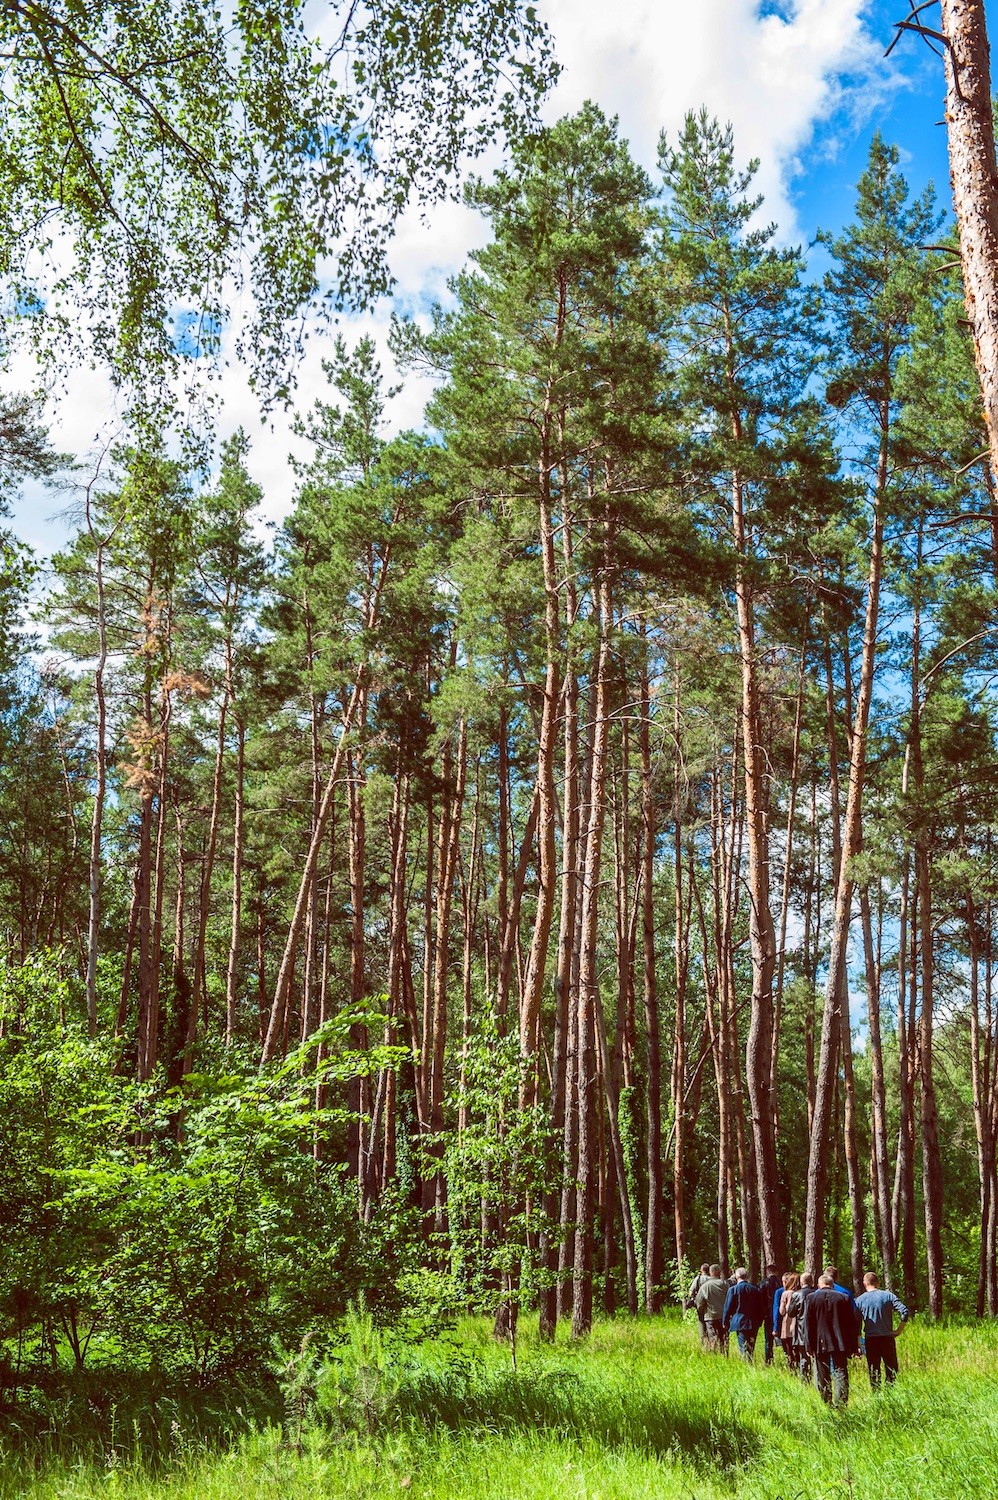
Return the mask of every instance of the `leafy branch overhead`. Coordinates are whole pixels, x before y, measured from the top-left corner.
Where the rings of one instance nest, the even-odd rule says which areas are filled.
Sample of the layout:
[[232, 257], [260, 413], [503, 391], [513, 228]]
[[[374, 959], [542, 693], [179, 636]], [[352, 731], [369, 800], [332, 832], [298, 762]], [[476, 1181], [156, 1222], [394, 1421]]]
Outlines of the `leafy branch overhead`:
[[504, 134], [514, 138], [530, 127], [538, 102], [555, 76], [550, 41], [533, 8], [516, 0], [376, 0], [371, 5], [337, 0], [324, 11], [320, 37], [302, 0], [242, 0], [220, 9], [189, 0], [80, 4], [73, 0], [4, 0], [0, 14], [0, 275], [9, 288], [0, 321], [0, 346], [26, 333], [52, 366], [80, 355], [108, 365], [139, 406], [149, 406], [179, 371], [191, 387], [203, 362], [215, 362], [232, 319], [235, 349], [266, 401], [284, 399], [308, 318], [318, 307], [362, 306], [390, 287], [389, 239], [400, 214], [412, 202], [432, 203], [448, 191], [460, 162]]

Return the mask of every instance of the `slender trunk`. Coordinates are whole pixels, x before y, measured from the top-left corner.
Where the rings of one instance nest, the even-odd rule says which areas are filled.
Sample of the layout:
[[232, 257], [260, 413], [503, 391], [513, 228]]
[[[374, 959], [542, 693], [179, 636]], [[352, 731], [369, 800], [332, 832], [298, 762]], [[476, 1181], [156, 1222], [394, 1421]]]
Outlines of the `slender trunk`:
[[663, 1271], [662, 1214], [662, 1190], [661, 1045], [657, 982], [654, 897], [654, 868], [656, 825], [652, 773], [650, 722], [651, 712], [647, 641], [642, 662], [639, 741], [641, 761], [642, 830], [641, 843], [641, 885], [644, 1007], [647, 1055], [646, 1097], [648, 1194], [647, 1199], [645, 1263], [645, 1307], [648, 1312], [657, 1312], [661, 1305], [661, 1286]]
[[[561, 892], [555, 985], [556, 1001], [551, 1124], [554, 1141], [563, 1141], [562, 1171], [569, 1175], [574, 1142], [576, 1102], [569, 1097], [574, 1051], [572, 1041], [576, 1016], [574, 981], [577, 957], [575, 943], [578, 903], [580, 817], [578, 717], [579, 700], [578, 683], [571, 653], [566, 664], [563, 697], [563, 774]], [[545, 1248], [549, 1273], [557, 1269], [560, 1257], [567, 1260], [570, 1214], [568, 1189], [552, 1186], [545, 1200], [547, 1217], [553, 1222], [561, 1200], [559, 1243]], [[553, 1277], [551, 1287], [541, 1296], [540, 1331], [543, 1338], [553, 1338], [559, 1311], [559, 1293], [563, 1297], [564, 1278]], [[566, 610], [568, 626], [574, 623], [576, 608], [574, 577], [571, 568], [571, 530], [566, 521], [563, 527], [563, 548], [566, 558]]]
[[889, 413], [885, 404], [881, 412], [881, 428], [860, 674], [850, 747], [848, 792], [835, 899], [828, 977], [822, 1023], [814, 1114], [810, 1138], [805, 1235], [805, 1264], [815, 1274], [821, 1263], [824, 1245], [829, 1127], [836, 1076], [836, 1053], [841, 1050], [846, 1071], [847, 1107], [847, 1160], [853, 1216], [853, 1249], [854, 1275], [861, 1274], [862, 1250], [861, 1200], [855, 1139], [855, 1101], [850, 1097], [852, 1068], [846, 965], [854, 884], [852, 865], [862, 848], [863, 824], [863, 796], [868, 728], [874, 681], [880, 588], [883, 556], [884, 507], [887, 478]]
[[983, 1083], [988, 1074], [981, 1029], [980, 998], [980, 961], [975, 904], [969, 888], [966, 894], [969, 959], [970, 1019], [972, 1102], [977, 1147], [980, 1213], [980, 1239], [977, 1298], [977, 1317], [984, 1317], [987, 1298], [987, 1226], [990, 1207], [990, 1188], [989, 1157], [991, 1152], [990, 1121]]
[[244, 720], [237, 711], [234, 716], [237, 736], [235, 773], [230, 934], [226, 979], [226, 1045], [231, 1046], [236, 1039], [238, 1028], [238, 1004], [237, 991], [241, 938], [241, 912], [244, 857], [245, 793], [245, 754], [246, 732]]
[[193, 1023], [188, 1032], [188, 1054], [192, 1047], [198, 1007], [207, 1007], [206, 961], [206, 948], [212, 885], [220, 821], [227, 721], [231, 698], [232, 672], [232, 637], [227, 635], [225, 642], [225, 684], [219, 711], [207, 841], [202, 868], [199, 893], [198, 921], [193, 964], [193, 981], [194, 1003], [192, 1010]]
[[591, 686], [593, 726], [581, 904], [581, 939], [578, 998], [579, 1039], [578, 1048], [578, 1181], [575, 1254], [573, 1272], [573, 1338], [589, 1332], [592, 1320], [593, 1221], [597, 1163], [596, 1116], [594, 1096], [596, 1031], [598, 1024], [598, 925], [603, 833], [606, 805], [606, 768], [609, 731], [608, 704], [609, 646], [611, 611], [605, 552], [609, 549], [610, 516], [604, 518], [604, 566], [599, 580], [595, 605], [598, 640], [595, 667]]
[[866, 978], [867, 1006], [871, 1068], [871, 1125], [873, 1193], [879, 1230], [879, 1248], [885, 1287], [891, 1288], [893, 1284], [895, 1246], [892, 1223], [887, 1130], [887, 1097], [881, 1029], [880, 943], [874, 944], [871, 907], [868, 887], [863, 887], [860, 898]]
[[98, 652], [94, 672], [94, 690], [96, 706], [95, 782], [89, 857], [89, 896], [86, 987], [88, 1026], [91, 1037], [97, 1034], [97, 970], [101, 917], [101, 894], [103, 817], [106, 798], [107, 778], [106, 740], [107, 736], [107, 713], [105, 687], [105, 675], [108, 656], [106, 607], [103, 564], [106, 539], [94, 536], [90, 508], [90, 494], [88, 489], [86, 504], [86, 522], [95, 544], [95, 571], [97, 612]]
[[[365, 783], [362, 751], [355, 757], [351, 755], [348, 785], [350, 924], [350, 1002], [357, 1011], [363, 1007], [366, 996], [365, 891], [367, 841], [366, 834]], [[350, 1108], [356, 1119], [351, 1129], [349, 1167], [356, 1179], [360, 1208], [363, 1213], [366, 1180], [365, 1165], [365, 1133], [370, 1111], [369, 1078], [363, 1075], [351, 1082]], [[357, 1051], [365, 1052], [370, 1042], [365, 1025], [353, 1023], [350, 1030], [350, 1046]], [[366, 699], [358, 710], [358, 722], [364, 725], [367, 715]]]
[[[436, 909], [435, 963], [433, 979], [432, 1042], [429, 1099], [430, 1130], [434, 1137], [441, 1137], [443, 1128], [444, 1073], [448, 1017], [447, 1006], [450, 963], [450, 928], [467, 770], [467, 719], [460, 720], [455, 768], [441, 815], [441, 836], [438, 854], [438, 877]], [[442, 1172], [437, 1171], [432, 1179], [437, 1233], [442, 1232], [444, 1180]], [[442, 1148], [435, 1144], [434, 1151]]]
[[808, 643], [806, 629], [801, 647], [791, 760], [789, 794], [785, 840], [776, 971], [774, 987], [774, 1012], [770, 1075], [770, 1092], [773, 1111], [774, 1133], [779, 1140], [778, 1063], [780, 1054], [786, 960], [787, 929], [789, 917], [794, 837], [800, 769], [800, 756], [804, 700], [805, 669]]
[[315, 821], [278, 975], [260, 1062], [265, 1064], [273, 1060], [279, 1050], [286, 1022], [296, 957], [309, 909], [318, 860], [347, 748], [348, 738], [364, 693], [366, 673], [362, 673], [355, 684], [343, 718], [340, 735]]
[[[917, 1035], [917, 1051], [921, 1106], [922, 1176], [930, 1316], [939, 1317], [942, 1313], [942, 1177], [938, 1135], [938, 1115], [934, 1081], [933, 1029], [934, 983], [934, 952], [930, 858], [931, 831], [928, 825], [921, 731], [922, 691], [920, 676], [920, 607], [916, 593], [912, 635], [912, 709], [909, 746], [911, 771], [917, 805], [917, 827], [914, 852], [918, 950], [920, 971], [920, 1008]], [[921, 539], [919, 535], [918, 561], [921, 565]]]
[[[763, 1261], [767, 1264], [786, 1263], [786, 1235], [779, 1186], [771, 1086], [771, 1064], [774, 1032], [773, 991], [776, 957], [776, 933], [770, 903], [770, 893], [766, 775], [762, 734], [760, 692], [752, 588], [749, 579], [749, 546], [744, 504], [744, 482], [737, 470], [732, 477], [731, 510], [737, 565], [735, 588], [742, 682], [742, 725], [744, 762], [745, 824], [749, 858], [750, 936], [753, 970], [751, 1016], [746, 1048], [746, 1078], [750, 1107], [756, 1178], [756, 1198], [761, 1228]], [[732, 434], [737, 442], [741, 437], [741, 422], [735, 417]]]
[[681, 730], [680, 673], [677, 665], [675, 671], [673, 714], [673, 737], [674, 753], [673, 776], [674, 825], [673, 832], [675, 1001], [672, 1076], [673, 1194], [676, 1263], [681, 1266], [686, 1264], [685, 1174], [686, 1119], [685, 1114], [686, 1062], [686, 998], [688, 955], [684, 909], [683, 873], [683, 823], [681, 809], [685, 800]]

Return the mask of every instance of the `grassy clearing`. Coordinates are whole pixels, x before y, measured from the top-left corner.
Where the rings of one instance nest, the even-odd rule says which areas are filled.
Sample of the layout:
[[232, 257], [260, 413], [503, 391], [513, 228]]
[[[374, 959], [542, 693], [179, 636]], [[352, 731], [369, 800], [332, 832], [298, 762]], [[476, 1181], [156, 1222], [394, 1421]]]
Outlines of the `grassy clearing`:
[[525, 1337], [516, 1374], [481, 1322], [467, 1322], [452, 1337], [410, 1352], [388, 1367], [351, 1431], [335, 1421], [309, 1430], [297, 1452], [273, 1425], [245, 1433], [223, 1453], [175, 1428], [168, 1462], [153, 1469], [141, 1453], [125, 1461], [114, 1455], [66, 1460], [64, 1448], [18, 1458], [7, 1439], [0, 1469], [0, 1500], [29, 1494], [43, 1500], [87, 1500], [101, 1495], [133, 1500], [295, 1500], [418, 1497], [422, 1500], [718, 1500], [993, 1500], [998, 1491], [998, 1328], [988, 1325], [913, 1326], [902, 1338], [902, 1382], [876, 1397], [869, 1390], [863, 1365], [855, 1362], [849, 1410], [834, 1413], [783, 1369], [767, 1371], [700, 1353], [694, 1330], [673, 1318], [601, 1324], [582, 1348], [562, 1342], [548, 1349]]

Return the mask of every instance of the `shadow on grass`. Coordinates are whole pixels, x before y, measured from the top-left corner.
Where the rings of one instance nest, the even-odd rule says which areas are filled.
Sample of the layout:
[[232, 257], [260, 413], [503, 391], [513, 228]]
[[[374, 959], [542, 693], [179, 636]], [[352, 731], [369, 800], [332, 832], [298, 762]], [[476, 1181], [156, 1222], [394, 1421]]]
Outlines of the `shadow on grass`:
[[190, 1379], [147, 1371], [122, 1371], [96, 1368], [79, 1372], [45, 1372], [35, 1385], [23, 1388], [16, 1403], [0, 1398], [0, 1454], [39, 1465], [49, 1457], [70, 1453], [79, 1458], [107, 1458], [111, 1453], [126, 1461], [139, 1460], [153, 1470], [192, 1448], [226, 1447], [252, 1427], [280, 1421], [284, 1407], [274, 1382], [256, 1372], [251, 1383], [232, 1378], [203, 1386]]
[[619, 1389], [584, 1381], [571, 1372], [552, 1370], [515, 1375], [510, 1372], [484, 1374], [460, 1369], [444, 1372], [414, 1371], [408, 1375], [397, 1394], [397, 1410], [402, 1422], [423, 1428], [438, 1424], [453, 1430], [501, 1434], [542, 1432], [570, 1442], [591, 1439], [608, 1448], [625, 1448], [663, 1457], [670, 1454], [682, 1457], [706, 1471], [739, 1469], [761, 1451], [760, 1435], [739, 1417], [733, 1405], [711, 1410], [706, 1394], [689, 1393], [681, 1403], [667, 1407], [653, 1394], [631, 1386], [623, 1396]]

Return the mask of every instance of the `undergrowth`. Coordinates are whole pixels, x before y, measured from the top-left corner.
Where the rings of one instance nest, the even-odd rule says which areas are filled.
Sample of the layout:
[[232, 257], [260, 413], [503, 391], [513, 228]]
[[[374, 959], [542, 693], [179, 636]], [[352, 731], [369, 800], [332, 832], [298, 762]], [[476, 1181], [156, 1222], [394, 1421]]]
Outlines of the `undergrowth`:
[[44, 1429], [17, 1428], [9, 1414], [2, 1430], [0, 1500], [27, 1495], [47, 1500], [116, 1496], [123, 1500], [287, 1500], [405, 1496], [433, 1500], [686, 1500], [992, 1500], [998, 1490], [998, 1328], [988, 1324], [911, 1325], [901, 1340], [902, 1377], [896, 1387], [873, 1395], [860, 1362], [853, 1362], [851, 1403], [845, 1411], [832, 1411], [783, 1368], [751, 1367], [700, 1352], [694, 1331], [674, 1317], [603, 1322], [581, 1346], [561, 1339], [551, 1348], [524, 1334], [516, 1373], [484, 1322], [466, 1321], [451, 1335], [411, 1348], [380, 1335], [359, 1312], [330, 1361], [302, 1352], [286, 1364], [283, 1397], [276, 1385], [251, 1403], [237, 1390], [158, 1395], [155, 1422], [137, 1410], [138, 1389], [120, 1407], [61, 1425], [58, 1410]]

